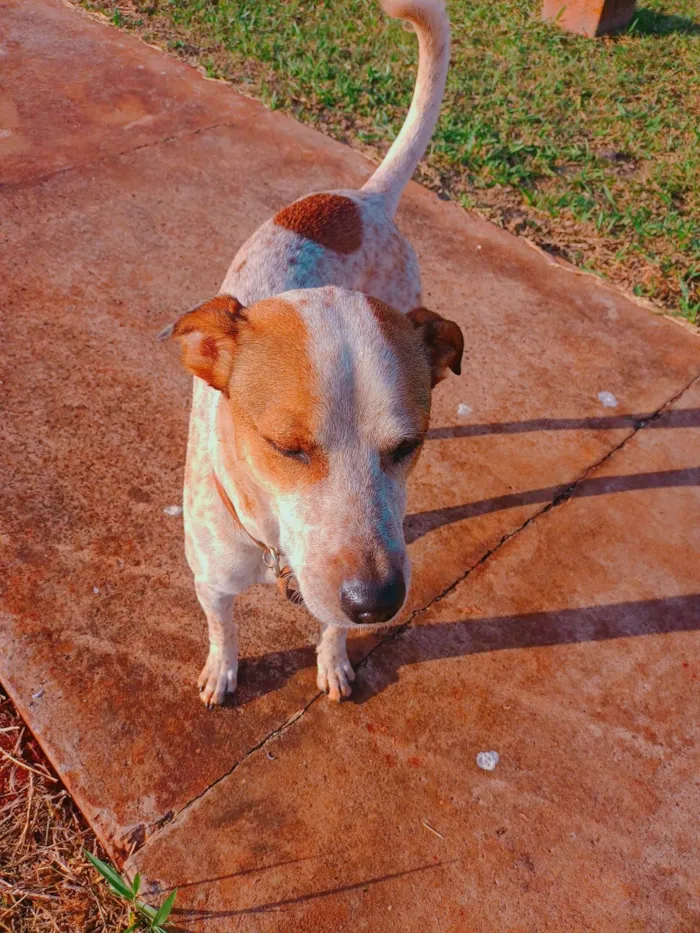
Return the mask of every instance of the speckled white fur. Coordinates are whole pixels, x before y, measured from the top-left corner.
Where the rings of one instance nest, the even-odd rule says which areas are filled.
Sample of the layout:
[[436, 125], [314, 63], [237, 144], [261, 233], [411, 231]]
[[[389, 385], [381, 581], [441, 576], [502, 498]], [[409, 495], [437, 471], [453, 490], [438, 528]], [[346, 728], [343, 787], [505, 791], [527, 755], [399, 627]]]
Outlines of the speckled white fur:
[[[421, 303], [420, 275], [415, 254], [392, 220], [402, 190], [424, 152], [437, 119], [449, 57], [449, 27], [442, 0], [382, 0], [389, 15], [414, 20], [419, 39], [420, 61], [416, 89], [406, 123], [383, 163], [361, 191], [337, 191], [358, 205], [362, 228], [362, 247], [348, 255], [327, 249], [269, 220], [239, 249], [220, 290], [248, 306], [267, 297], [284, 295], [302, 315], [309, 338], [313, 367], [326, 410], [323, 422], [331, 455], [328, 474], [312, 497], [295, 494], [277, 497], [250, 514], [227, 473], [225, 451], [220, 440], [220, 393], [195, 376], [189, 434], [183, 507], [187, 558], [194, 575], [197, 595], [208, 620], [210, 653], [199, 680], [202, 699], [207, 705], [220, 704], [237, 686], [238, 636], [232, 613], [235, 595], [254, 582], [274, 582], [249, 534], [282, 549], [297, 574], [307, 607], [322, 623], [318, 649], [318, 686], [336, 700], [349, 695], [354, 676], [345, 648], [345, 619], [336, 606], [337, 598], [324, 590], [323, 574], [314, 572], [326, 556], [353, 539], [376, 542], [377, 550], [402, 564], [408, 589], [409, 566], [402, 531], [405, 502], [404, 480], [386, 475], [378, 466], [377, 448], [403, 431], [405, 418], [395, 387], [397, 363], [361, 291], [405, 313]], [[233, 521], [213, 484], [217, 475], [249, 535]], [[332, 317], [326, 312], [330, 301], [335, 307]]]

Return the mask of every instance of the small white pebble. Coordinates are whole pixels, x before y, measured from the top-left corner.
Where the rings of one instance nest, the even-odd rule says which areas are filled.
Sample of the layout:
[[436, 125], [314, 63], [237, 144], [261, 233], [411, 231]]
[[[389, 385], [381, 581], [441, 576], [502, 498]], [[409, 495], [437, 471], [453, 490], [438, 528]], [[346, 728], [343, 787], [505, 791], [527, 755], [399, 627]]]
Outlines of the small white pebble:
[[476, 757], [476, 762], [479, 768], [483, 770], [490, 771], [494, 770], [499, 761], [499, 754], [495, 751], [479, 752]]
[[473, 410], [470, 406], [465, 403], [460, 403], [457, 408], [457, 412], [458, 416], [463, 417], [467, 417], [471, 415]]
[[93, 592], [96, 596], [97, 595], [100, 593], [100, 589], [96, 586], [94, 586], [93, 588]]
[[164, 514], [172, 517], [176, 517], [182, 515], [183, 510], [181, 505], [170, 505], [163, 509]]
[[42, 686], [36, 693], [32, 694], [32, 698], [34, 699], [38, 699], [44, 696], [44, 689]]
[[476, 247], [477, 250], [481, 250], [482, 248], [482, 247], [479, 243]]
[[0, 130], [0, 138], [6, 138], [10, 137], [13, 133], [9, 130], [7, 129], [4, 129]]
[[611, 392], [605, 391], [599, 392], [597, 397], [604, 407], [609, 408], [613, 408], [617, 407], [618, 403], [617, 399]]

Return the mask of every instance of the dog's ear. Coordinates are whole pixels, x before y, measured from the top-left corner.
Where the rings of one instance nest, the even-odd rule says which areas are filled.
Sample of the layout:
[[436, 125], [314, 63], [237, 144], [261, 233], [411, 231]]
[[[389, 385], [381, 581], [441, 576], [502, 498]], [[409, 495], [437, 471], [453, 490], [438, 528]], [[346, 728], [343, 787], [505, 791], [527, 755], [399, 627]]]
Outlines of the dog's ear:
[[448, 368], [458, 376], [461, 372], [461, 363], [464, 347], [464, 341], [462, 333], [458, 325], [452, 321], [446, 319], [424, 307], [418, 307], [408, 313], [407, 317], [422, 334], [424, 344], [426, 348], [431, 366], [431, 386], [435, 386], [446, 377]]
[[229, 295], [219, 295], [187, 312], [174, 323], [159, 334], [157, 339], [162, 342], [174, 336], [181, 341], [183, 365], [192, 373], [205, 381], [211, 386], [226, 393], [235, 357], [237, 339], [240, 327], [245, 320], [244, 308], [238, 300]]

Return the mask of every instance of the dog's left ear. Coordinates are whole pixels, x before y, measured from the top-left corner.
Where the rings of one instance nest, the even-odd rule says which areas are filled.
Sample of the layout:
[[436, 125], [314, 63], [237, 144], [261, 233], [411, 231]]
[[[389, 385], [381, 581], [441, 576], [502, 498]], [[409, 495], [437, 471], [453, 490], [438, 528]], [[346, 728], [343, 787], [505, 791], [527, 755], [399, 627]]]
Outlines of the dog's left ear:
[[464, 340], [462, 332], [457, 324], [424, 307], [419, 307], [406, 314], [415, 327], [422, 332], [423, 341], [426, 348], [431, 366], [431, 387], [435, 386], [447, 376], [448, 369], [459, 376], [461, 372], [461, 363], [464, 347]]
[[219, 295], [187, 312], [174, 323], [159, 334], [157, 339], [162, 342], [172, 337], [180, 339], [182, 347], [182, 358], [185, 368], [215, 388], [226, 393], [234, 362], [238, 334], [241, 324], [246, 321], [243, 305], [231, 295]]

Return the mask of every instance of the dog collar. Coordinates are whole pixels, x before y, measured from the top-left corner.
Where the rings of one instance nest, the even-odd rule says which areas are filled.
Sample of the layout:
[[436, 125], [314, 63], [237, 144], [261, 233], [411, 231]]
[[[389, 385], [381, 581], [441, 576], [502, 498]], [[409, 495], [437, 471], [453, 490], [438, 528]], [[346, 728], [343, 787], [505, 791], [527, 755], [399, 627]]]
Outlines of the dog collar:
[[237, 524], [260, 550], [263, 563], [272, 571], [279, 589], [288, 600], [295, 605], [303, 605], [303, 599], [297, 579], [291, 566], [283, 562], [281, 553], [275, 547], [267, 545], [253, 536], [245, 527], [239, 517], [231, 500], [217, 476], [213, 472], [213, 477], [216, 489], [225, 507]]

